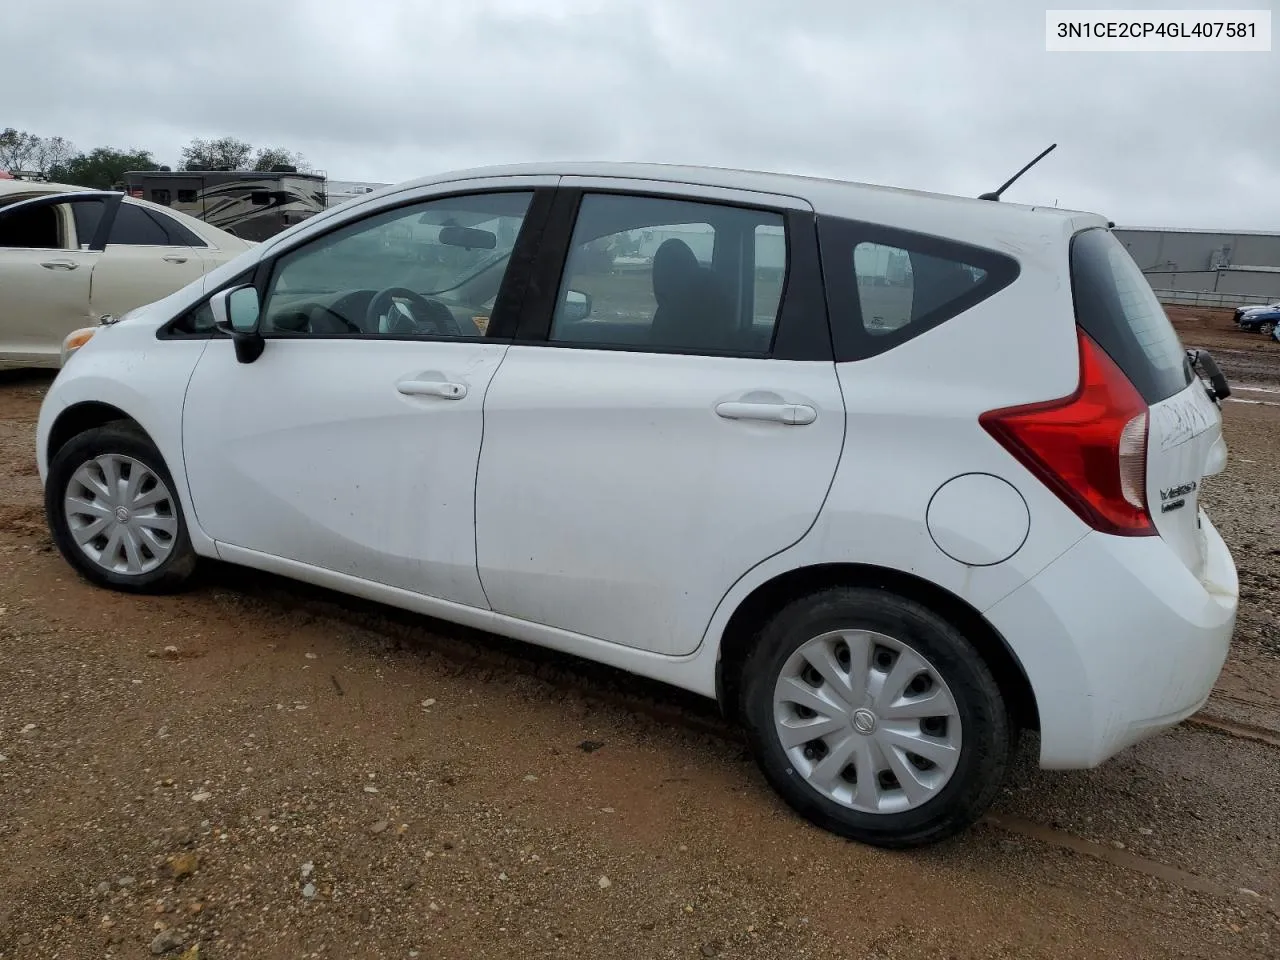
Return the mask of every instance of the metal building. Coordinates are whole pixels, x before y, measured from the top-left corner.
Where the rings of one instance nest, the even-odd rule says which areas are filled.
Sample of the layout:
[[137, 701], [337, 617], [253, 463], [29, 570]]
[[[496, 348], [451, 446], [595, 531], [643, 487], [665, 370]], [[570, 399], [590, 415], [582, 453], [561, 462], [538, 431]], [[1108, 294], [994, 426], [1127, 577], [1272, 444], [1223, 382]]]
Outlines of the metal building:
[[1236, 306], [1240, 304], [1280, 300], [1280, 234], [1257, 231], [1211, 231], [1194, 229], [1119, 227], [1114, 232], [1127, 248], [1163, 302], [1211, 306]]

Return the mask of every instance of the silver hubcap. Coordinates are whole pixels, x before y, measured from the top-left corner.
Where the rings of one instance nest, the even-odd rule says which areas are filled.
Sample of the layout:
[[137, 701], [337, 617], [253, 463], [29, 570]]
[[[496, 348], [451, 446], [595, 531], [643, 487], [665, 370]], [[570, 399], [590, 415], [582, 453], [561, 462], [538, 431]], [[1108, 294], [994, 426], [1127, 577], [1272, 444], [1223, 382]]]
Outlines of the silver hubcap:
[[178, 532], [177, 508], [171, 493], [157, 474], [138, 460], [123, 455], [105, 454], [84, 463], [76, 470], [68, 484], [64, 499], [65, 516], [70, 533], [85, 555], [98, 566], [113, 573], [135, 575], [147, 573], [159, 567], [172, 552]]
[[794, 769], [822, 796], [860, 812], [884, 814], [904, 812], [928, 802], [950, 781], [959, 760], [962, 743], [961, 723], [953, 695], [937, 669], [911, 647], [885, 634], [849, 629], [820, 635], [800, 646], [786, 662], [775, 685], [773, 703], [776, 734]]

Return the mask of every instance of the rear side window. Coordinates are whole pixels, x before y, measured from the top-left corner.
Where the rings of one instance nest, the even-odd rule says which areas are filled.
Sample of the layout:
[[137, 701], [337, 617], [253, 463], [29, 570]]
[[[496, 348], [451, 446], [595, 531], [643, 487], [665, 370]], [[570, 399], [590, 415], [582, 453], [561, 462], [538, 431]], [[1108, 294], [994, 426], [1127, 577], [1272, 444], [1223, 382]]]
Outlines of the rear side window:
[[1194, 379], [1184, 348], [1148, 282], [1124, 246], [1108, 230], [1097, 228], [1078, 233], [1072, 240], [1070, 255], [1072, 287], [1077, 323], [1111, 358], [1149, 404], [1155, 404], [1183, 390]]
[[108, 244], [145, 245], [171, 245], [169, 238], [161, 225], [142, 208], [128, 203], [122, 203], [119, 208], [108, 239]]
[[171, 217], [156, 211], [146, 210], [146, 214], [158, 223], [166, 233], [170, 245], [200, 247], [208, 246], [204, 240], [177, 220]]
[[833, 218], [822, 218], [819, 223], [823, 267], [827, 284], [833, 334], [838, 361], [862, 359], [889, 350], [959, 315], [1014, 281], [1019, 271], [1017, 262], [1004, 254], [934, 237]]

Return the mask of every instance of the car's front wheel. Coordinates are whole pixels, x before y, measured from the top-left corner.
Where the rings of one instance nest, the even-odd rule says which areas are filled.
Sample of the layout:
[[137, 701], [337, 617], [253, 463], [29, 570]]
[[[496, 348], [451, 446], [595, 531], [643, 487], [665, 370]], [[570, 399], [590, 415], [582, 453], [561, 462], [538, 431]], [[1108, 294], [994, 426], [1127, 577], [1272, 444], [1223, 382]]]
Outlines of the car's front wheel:
[[55, 543], [65, 559], [89, 580], [100, 585], [128, 591], [155, 592], [176, 588], [189, 577], [197, 563], [172, 477], [155, 445], [140, 429], [128, 422], [116, 422], [86, 431], [69, 440], [52, 458], [45, 486], [46, 517]]
[[855, 840], [886, 847], [908, 847], [932, 843], [961, 830], [981, 816], [997, 792], [1009, 761], [1013, 741], [1009, 714], [994, 677], [977, 651], [954, 626], [917, 602], [877, 589], [839, 586], [795, 600], [767, 623], [743, 666], [741, 710], [755, 756], [766, 778], [793, 808], [819, 826]]
[[1270, 337], [1276, 329], [1276, 323], [1268, 321], [1259, 325], [1258, 330], [1264, 337]]

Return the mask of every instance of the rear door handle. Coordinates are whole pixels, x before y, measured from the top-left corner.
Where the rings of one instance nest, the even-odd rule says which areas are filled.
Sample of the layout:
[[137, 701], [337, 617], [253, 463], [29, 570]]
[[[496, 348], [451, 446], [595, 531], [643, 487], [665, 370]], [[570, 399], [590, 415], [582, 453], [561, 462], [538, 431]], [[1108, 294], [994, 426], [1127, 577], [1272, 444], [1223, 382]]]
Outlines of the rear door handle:
[[186, 263], [188, 259], [187, 256], [172, 254], [162, 256], [162, 259], [166, 262], [180, 264]]
[[467, 387], [461, 383], [445, 381], [408, 379], [397, 382], [396, 387], [401, 394], [412, 396], [433, 396], [453, 400], [463, 399], [467, 394]]
[[743, 419], [782, 423], [788, 425], [805, 425], [813, 423], [818, 416], [815, 407], [805, 404], [768, 403], [741, 401], [726, 401], [718, 404], [715, 408], [717, 414], [726, 419], [738, 420]]
[[53, 260], [43, 261], [40, 265], [45, 268], [52, 270], [56, 269], [69, 270], [73, 270], [78, 268], [79, 264], [75, 261], [68, 259], [51, 259]]

